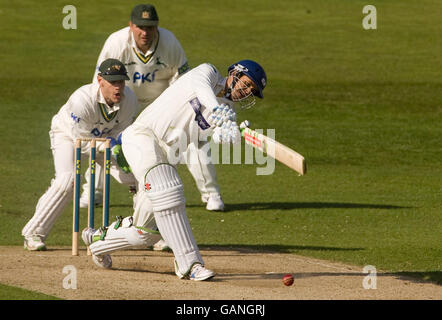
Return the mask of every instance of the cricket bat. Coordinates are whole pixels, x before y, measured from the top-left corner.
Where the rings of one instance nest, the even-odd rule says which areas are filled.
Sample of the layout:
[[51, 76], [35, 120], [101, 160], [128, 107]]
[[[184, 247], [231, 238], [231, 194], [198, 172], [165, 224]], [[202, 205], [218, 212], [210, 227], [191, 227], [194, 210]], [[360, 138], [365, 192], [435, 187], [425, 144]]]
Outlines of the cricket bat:
[[241, 129], [241, 133], [246, 143], [256, 148], [289, 167], [290, 168], [296, 171], [301, 175], [306, 174], [307, 169], [305, 160], [303, 156], [290, 148], [278, 142], [273, 139], [255, 131], [247, 127]]

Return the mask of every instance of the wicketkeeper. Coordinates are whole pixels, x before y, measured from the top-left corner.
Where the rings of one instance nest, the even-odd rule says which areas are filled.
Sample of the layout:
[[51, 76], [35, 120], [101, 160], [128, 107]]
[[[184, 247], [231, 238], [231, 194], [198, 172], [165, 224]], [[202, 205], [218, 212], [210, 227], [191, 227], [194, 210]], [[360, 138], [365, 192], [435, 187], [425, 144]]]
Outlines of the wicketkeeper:
[[[112, 138], [114, 147], [112, 148], [113, 158], [111, 162], [110, 173], [118, 182], [128, 185], [136, 184], [135, 178], [121, 153], [118, 153], [120, 145], [116, 144], [116, 139], [121, 132], [133, 122], [138, 112], [138, 101], [133, 91], [125, 86], [125, 82], [128, 78], [126, 69], [123, 63], [114, 59], [107, 59], [100, 64], [96, 83], [85, 85], [76, 90], [66, 103], [52, 119], [51, 129], [49, 133], [55, 168], [55, 177], [52, 181], [50, 186], [37, 203], [34, 215], [22, 230], [24, 238], [24, 247], [31, 251], [42, 250], [46, 249], [45, 241], [55, 222], [66, 206], [72, 199], [72, 193], [74, 177], [74, 146], [76, 138]], [[89, 143], [84, 143], [82, 153], [86, 155], [89, 153]], [[103, 161], [101, 157], [97, 157], [97, 162]], [[103, 153], [104, 145], [100, 144]], [[97, 150], [101, 150], [97, 142]], [[118, 167], [117, 162], [123, 167]]]
[[237, 102], [246, 107], [255, 103], [255, 96], [262, 98], [262, 92], [266, 84], [266, 75], [261, 66], [252, 60], [243, 60], [229, 67], [228, 77], [223, 77], [212, 64], [205, 63], [188, 72], [177, 80], [167, 89], [147, 108], [141, 113], [133, 124], [122, 132], [122, 150], [139, 184], [135, 210], [133, 216], [118, 219], [107, 228], [96, 230], [89, 228], [83, 230], [82, 239], [90, 248], [96, 265], [109, 269], [112, 265], [112, 260], [109, 254], [116, 250], [136, 246], [152, 245], [160, 236], [152, 229], [157, 225], [160, 233], [175, 255], [175, 272], [178, 277], [201, 281], [214, 277], [214, 272], [206, 269], [193, 235], [186, 213], [183, 184], [172, 161], [171, 150], [173, 155], [181, 150], [185, 151], [189, 143], [194, 143], [192, 136], [211, 136], [215, 143], [238, 143], [241, 135], [236, 120], [236, 114], [233, 108], [233, 102]]

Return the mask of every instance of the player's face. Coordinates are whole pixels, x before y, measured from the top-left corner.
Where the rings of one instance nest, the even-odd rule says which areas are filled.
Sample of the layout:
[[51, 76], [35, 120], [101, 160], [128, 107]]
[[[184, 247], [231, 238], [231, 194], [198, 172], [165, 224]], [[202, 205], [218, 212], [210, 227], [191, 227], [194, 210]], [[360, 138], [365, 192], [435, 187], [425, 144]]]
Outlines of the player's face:
[[113, 105], [119, 103], [122, 99], [124, 95], [125, 80], [112, 81], [108, 81], [103, 78], [99, 76], [98, 77], [98, 81], [102, 94], [108, 105], [112, 106]]
[[132, 32], [135, 41], [140, 50], [145, 50], [149, 49], [157, 35], [157, 26], [138, 26], [130, 22], [130, 29]]
[[[231, 97], [233, 101], [239, 101], [245, 98], [255, 94], [258, 90], [258, 89], [256, 85], [248, 76], [244, 75], [240, 76], [242, 77], [237, 78], [237, 80], [231, 92]], [[228, 83], [226, 84], [230, 85], [233, 81], [233, 77], [236, 75], [229, 76]]]

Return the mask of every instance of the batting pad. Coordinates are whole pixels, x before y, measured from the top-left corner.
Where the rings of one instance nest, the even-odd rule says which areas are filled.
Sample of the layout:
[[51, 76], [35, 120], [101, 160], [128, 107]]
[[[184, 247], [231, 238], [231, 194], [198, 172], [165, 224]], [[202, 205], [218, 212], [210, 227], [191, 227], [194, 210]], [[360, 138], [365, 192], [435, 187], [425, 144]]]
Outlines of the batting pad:
[[192, 266], [195, 262], [203, 263], [199, 250], [197, 246], [186, 214], [184, 192], [183, 186], [180, 178], [175, 168], [169, 164], [159, 164], [148, 171], [145, 177], [145, 193], [151, 202], [157, 226], [163, 238], [173, 251], [180, 273], [187, 274]]
[[155, 212], [155, 219], [159, 230], [163, 238], [173, 251], [178, 266], [179, 272], [183, 275], [187, 275], [194, 263], [199, 263], [204, 264], [192, 232], [185, 210], [185, 205], [184, 203], [179, 206], [158, 212]]
[[159, 212], [178, 206], [185, 203], [183, 184], [175, 168], [169, 164], [159, 164], [150, 169], [145, 176], [145, 189], [147, 197], [151, 200], [152, 207], [153, 212]]
[[108, 254], [114, 251], [131, 247], [146, 246], [151, 246], [160, 240], [161, 236], [158, 232], [140, 227], [136, 227], [132, 225], [131, 217], [125, 217], [120, 225], [118, 221], [111, 224], [108, 228], [104, 240], [97, 240], [89, 246], [91, 253], [95, 255], [99, 255]]
[[36, 234], [43, 236], [43, 240], [47, 237], [55, 222], [71, 199], [73, 184], [73, 173], [67, 173], [69, 172], [61, 174], [51, 181], [51, 185], [38, 201], [34, 215], [22, 230], [22, 235], [25, 236]]
[[134, 197], [134, 204], [133, 223], [137, 226], [141, 226], [152, 229], [156, 226], [151, 202], [148, 196], [147, 197], [147, 193], [144, 189], [138, 191]]

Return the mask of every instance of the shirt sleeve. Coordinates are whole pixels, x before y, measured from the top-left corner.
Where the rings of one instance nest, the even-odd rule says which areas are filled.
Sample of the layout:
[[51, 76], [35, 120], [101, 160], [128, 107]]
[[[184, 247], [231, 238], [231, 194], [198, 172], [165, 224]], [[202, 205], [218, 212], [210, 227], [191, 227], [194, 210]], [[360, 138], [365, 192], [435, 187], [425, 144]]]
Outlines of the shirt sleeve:
[[207, 109], [211, 110], [218, 105], [218, 102], [214, 90], [219, 81], [223, 78], [215, 67], [208, 63], [206, 63], [198, 67], [198, 72], [193, 73], [192, 81], [192, 85], [201, 104], [207, 108]]
[[66, 110], [70, 113], [70, 135], [73, 139], [80, 138], [94, 138], [92, 131], [97, 120], [94, 117], [94, 115], [91, 109], [91, 102], [86, 95], [81, 92], [78, 89], [69, 99], [66, 104], [67, 106]]
[[183, 74], [189, 70], [189, 67], [186, 55], [183, 48], [182, 47], [178, 40], [175, 37], [175, 44], [173, 50], [174, 65], [173, 68], [173, 75], [170, 79], [169, 81], [169, 85], [170, 85], [175, 81]]

